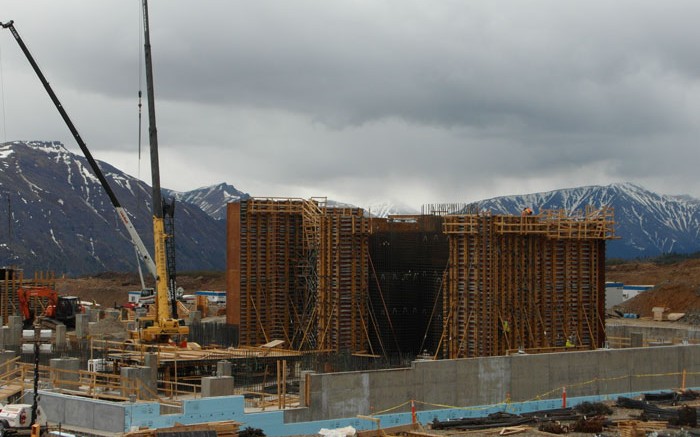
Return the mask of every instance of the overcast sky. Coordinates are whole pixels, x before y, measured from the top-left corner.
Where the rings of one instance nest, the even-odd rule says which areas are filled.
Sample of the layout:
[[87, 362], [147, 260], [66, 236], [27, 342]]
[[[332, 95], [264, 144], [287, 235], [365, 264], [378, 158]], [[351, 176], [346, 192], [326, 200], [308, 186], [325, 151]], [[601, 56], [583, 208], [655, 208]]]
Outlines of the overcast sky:
[[[419, 208], [424, 203], [467, 202], [495, 196], [630, 181], [660, 193], [700, 195], [700, 159], [700, 1], [495, 1], [385, 0], [319, 1], [151, 0], [149, 4], [162, 186], [184, 191], [225, 181], [254, 196], [323, 197], [362, 205], [382, 199]], [[54, 88], [94, 156], [150, 183], [146, 104], [144, 99], [143, 155], [138, 157], [138, 89], [144, 87], [140, 0], [2, 0], [0, 22], [12, 20]], [[81, 153], [9, 31], [0, 29], [2, 88], [1, 140], [61, 140], [72, 152]]]

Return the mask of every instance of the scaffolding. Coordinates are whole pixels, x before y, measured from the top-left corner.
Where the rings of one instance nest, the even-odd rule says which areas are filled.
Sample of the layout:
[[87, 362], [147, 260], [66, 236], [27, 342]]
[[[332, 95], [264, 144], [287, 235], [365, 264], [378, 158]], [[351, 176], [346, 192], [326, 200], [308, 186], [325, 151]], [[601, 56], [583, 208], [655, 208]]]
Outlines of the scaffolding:
[[324, 198], [301, 199], [297, 198], [254, 198], [229, 206], [229, 251], [228, 261], [230, 301], [240, 303], [238, 308], [227, 307], [227, 322], [240, 324], [240, 345], [255, 346], [275, 340], [284, 340], [288, 346], [297, 350], [340, 351], [364, 351], [367, 347], [366, 322], [367, 314], [367, 267], [369, 222], [360, 208], [328, 208]]
[[604, 341], [604, 279], [605, 241], [615, 238], [613, 212], [610, 208], [595, 210], [588, 207], [584, 213], [569, 216], [565, 211], [546, 211], [536, 216], [511, 216], [482, 214], [444, 216], [444, 231], [449, 237], [450, 258], [443, 307], [443, 332], [438, 353], [444, 358], [457, 358], [502, 355], [516, 351], [524, 352], [571, 347], [591, 349], [601, 347]]
[[369, 219], [359, 208], [330, 208], [323, 199], [255, 198], [229, 205], [228, 280], [227, 321], [240, 327], [240, 345], [257, 346], [282, 339], [290, 348], [301, 351], [365, 353], [371, 355], [430, 354], [444, 359], [501, 355], [517, 351], [544, 351], [559, 348], [598, 348], [604, 344], [604, 269], [606, 240], [614, 239], [614, 214], [611, 208], [593, 209], [572, 213], [558, 210], [544, 211], [538, 215], [454, 214], [450, 211], [471, 211], [456, 205], [432, 205], [429, 214]]

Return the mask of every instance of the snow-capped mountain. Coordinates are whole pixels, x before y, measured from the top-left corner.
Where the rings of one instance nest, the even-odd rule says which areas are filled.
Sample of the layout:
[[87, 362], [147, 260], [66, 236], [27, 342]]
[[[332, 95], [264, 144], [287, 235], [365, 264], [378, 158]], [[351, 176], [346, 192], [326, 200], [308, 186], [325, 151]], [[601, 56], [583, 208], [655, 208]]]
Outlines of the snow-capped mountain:
[[210, 216], [218, 220], [224, 220], [226, 217], [226, 204], [250, 198], [250, 195], [238, 190], [234, 186], [223, 183], [221, 184], [198, 188], [187, 192], [180, 192], [167, 190], [168, 195], [174, 198], [180, 202], [186, 202], [197, 206]]
[[340, 208], [355, 208], [359, 207], [365, 210], [365, 215], [380, 218], [385, 218], [391, 215], [408, 215], [419, 214], [419, 212], [413, 208], [399, 203], [388, 201], [375, 201], [360, 205], [354, 205], [329, 199], [327, 202], [327, 207]]
[[[0, 144], [0, 247], [0, 265], [14, 265], [28, 272], [53, 271], [58, 274], [80, 275], [106, 271], [137, 271], [136, 254], [130, 239], [108, 197], [84, 157], [70, 153], [60, 142], [16, 141]], [[225, 262], [225, 224], [210, 217], [197, 207], [182, 201], [175, 210], [175, 240], [177, 268], [181, 270], [207, 269], [223, 270]], [[152, 255], [152, 229], [151, 188], [146, 184], [124, 173], [104, 162], [99, 162], [102, 172]]]
[[[28, 272], [47, 271], [70, 275], [89, 274], [105, 271], [136, 271], [136, 255], [130, 240], [106, 194], [83, 157], [69, 152], [60, 142], [16, 141], [0, 145], [0, 265], [16, 265]], [[608, 242], [608, 257], [630, 258], [652, 256], [670, 252], [687, 253], [700, 251], [700, 200], [687, 196], [660, 195], [628, 182], [604, 186], [590, 186], [523, 195], [499, 197], [478, 202], [467, 207], [502, 214], [518, 214], [526, 206], [538, 211], [546, 209], [582, 210], [586, 205], [614, 207], [617, 234], [621, 239]], [[230, 185], [223, 183], [186, 192], [164, 190], [164, 198], [175, 197], [178, 201], [175, 216], [177, 266], [179, 270], [224, 270], [226, 237], [225, 214], [227, 203], [250, 197]], [[100, 162], [103, 173], [148, 248], [152, 252], [152, 211], [150, 206], [151, 190], [149, 186], [104, 162]], [[375, 202], [362, 207], [374, 217], [385, 217], [390, 214], [415, 214], [419, 212], [392, 202]], [[329, 200], [327, 206], [348, 207], [352, 205]]]
[[399, 203], [387, 201], [374, 201], [362, 206], [364, 210], [373, 217], [387, 218], [390, 215], [412, 215], [419, 214], [420, 212], [409, 206]]
[[535, 212], [545, 209], [564, 209], [568, 211], [583, 210], [587, 204], [597, 207], [609, 206], [614, 208], [616, 226], [615, 232], [621, 239], [608, 242], [607, 257], [632, 258], [654, 256], [665, 253], [690, 253], [700, 251], [700, 200], [685, 195], [677, 196], [657, 194], [632, 183], [618, 183], [605, 186], [590, 186], [523, 195], [498, 197], [481, 201], [469, 206], [499, 214], [517, 214], [526, 207], [532, 208]]

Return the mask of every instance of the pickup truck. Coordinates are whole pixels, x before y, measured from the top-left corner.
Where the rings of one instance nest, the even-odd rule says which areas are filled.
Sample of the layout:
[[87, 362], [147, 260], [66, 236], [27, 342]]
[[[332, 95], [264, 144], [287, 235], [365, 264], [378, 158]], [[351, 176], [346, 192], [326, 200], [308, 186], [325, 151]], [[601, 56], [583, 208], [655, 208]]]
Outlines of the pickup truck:
[[[0, 437], [11, 436], [32, 436], [31, 421], [32, 404], [10, 404], [1, 407], [0, 412]], [[39, 424], [41, 429], [46, 430], [47, 424], [47, 420], [42, 408], [38, 406], [36, 423]]]

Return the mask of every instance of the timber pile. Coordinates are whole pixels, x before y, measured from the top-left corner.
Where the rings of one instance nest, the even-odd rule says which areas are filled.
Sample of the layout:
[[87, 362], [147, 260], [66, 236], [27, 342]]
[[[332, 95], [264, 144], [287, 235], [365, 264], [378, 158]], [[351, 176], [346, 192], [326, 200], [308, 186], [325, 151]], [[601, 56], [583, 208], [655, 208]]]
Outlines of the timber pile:
[[218, 437], [237, 437], [241, 423], [233, 421], [221, 421], [219, 422], [212, 422], [188, 425], [177, 424], [171, 428], [148, 429], [134, 431], [124, 434], [124, 436], [133, 437], [155, 437], [160, 434], [181, 433], [187, 433], [190, 435], [206, 435], [211, 432], [215, 432]]
[[652, 422], [645, 422], [633, 420], [626, 421], [621, 421], [617, 423], [618, 429], [621, 437], [631, 437], [646, 436], [648, 432], [660, 431], [666, 429], [667, 425], [667, 422], [656, 421]]

